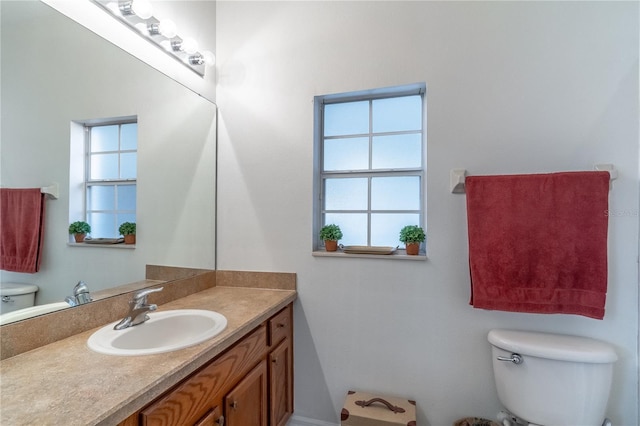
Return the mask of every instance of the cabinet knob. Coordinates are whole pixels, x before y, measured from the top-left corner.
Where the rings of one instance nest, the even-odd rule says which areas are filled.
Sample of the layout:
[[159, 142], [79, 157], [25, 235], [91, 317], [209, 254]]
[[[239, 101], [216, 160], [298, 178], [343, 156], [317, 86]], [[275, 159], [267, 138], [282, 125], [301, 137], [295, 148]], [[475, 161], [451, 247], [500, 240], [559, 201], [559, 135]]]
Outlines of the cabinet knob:
[[230, 407], [235, 410], [238, 408], [238, 403], [235, 399], [234, 401], [230, 403]]
[[224, 416], [220, 416], [216, 422], [218, 425], [219, 426], [224, 426], [225, 420]]
[[272, 363], [277, 364], [278, 360], [278, 359], [279, 358], [275, 357], [273, 358], [272, 359]]

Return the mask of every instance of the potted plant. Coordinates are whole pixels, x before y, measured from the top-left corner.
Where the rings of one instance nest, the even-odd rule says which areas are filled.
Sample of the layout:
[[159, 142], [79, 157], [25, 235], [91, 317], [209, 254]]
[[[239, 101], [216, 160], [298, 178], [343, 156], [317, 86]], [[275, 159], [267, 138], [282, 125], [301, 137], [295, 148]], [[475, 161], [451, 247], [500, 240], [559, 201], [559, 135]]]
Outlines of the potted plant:
[[86, 234], [91, 233], [91, 226], [87, 222], [81, 221], [77, 221], [70, 224], [69, 229], [69, 234], [73, 234], [76, 242], [80, 243], [84, 241]]
[[337, 243], [343, 236], [342, 232], [339, 226], [334, 224], [327, 224], [321, 228], [320, 233], [320, 238], [324, 241], [325, 245], [326, 251], [337, 251]]
[[135, 244], [136, 240], [136, 223], [128, 222], [123, 222], [119, 227], [119, 233], [124, 236], [125, 244]]
[[409, 255], [417, 255], [419, 252], [420, 243], [424, 241], [426, 237], [424, 231], [420, 226], [416, 225], [407, 225], [402, 228], [399, 235], [399, 240], [405, 244], [406, 248], [406, 253]]

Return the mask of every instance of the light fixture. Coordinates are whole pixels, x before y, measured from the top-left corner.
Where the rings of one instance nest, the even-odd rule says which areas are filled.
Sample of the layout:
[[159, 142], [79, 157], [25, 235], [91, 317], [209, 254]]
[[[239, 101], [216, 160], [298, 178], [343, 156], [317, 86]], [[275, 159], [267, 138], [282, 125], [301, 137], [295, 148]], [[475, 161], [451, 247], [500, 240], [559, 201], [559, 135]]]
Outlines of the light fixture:
[[147, 0], [133, 0], [131, 7], [133, 11], [136, 15], [142, 19], [148, 19], [153, 16], [153, 9], [150, 2]]
[[183, 41], [182, 46], [182, 50], [188, 54], [195, 54], [198, 50], [198, 43], [192, 38], [185, 38]]
[[158, 22], [154, 22], [147, 24], [147, 29], [150, 35], [161, 35], [167, 38], [172, 38], [177, 35], [177, 31], [176, 24], [171, 20], [167, 19], [163, 19]]
[[153, 16], [153, 9], [149, 0], [92, 0], [110, 14], [134, 30], [140, 35], [200, 75], [205, 76], [205, 66], [215, 65], [215, 57], [211, 51], [198, 51], [198, 44], [194, 39], [179, 37], [175, 22], [168, 19], [159, 19]]
[[213, 66], [215, 63], [215, 57], [213, 53], [209, 51], [206, 51], [202, 53], [197, 53], [189, 57], [190, 64], [197, 65]]
[[216, 59], [214, 54], [210, 51], [206, 51], [202, 52], [202, 55], [206, 66], [211, 66], [215, 65], [215, 61]]
[[153, 8], [148, 0], [129, 0], [125, 1], [119, 1], [118, 6], [120, 13], [124, 16], [129, 16], [133, 15], [137, 16], [142, 19], [147, 19], [151, 17], [153, 13]]

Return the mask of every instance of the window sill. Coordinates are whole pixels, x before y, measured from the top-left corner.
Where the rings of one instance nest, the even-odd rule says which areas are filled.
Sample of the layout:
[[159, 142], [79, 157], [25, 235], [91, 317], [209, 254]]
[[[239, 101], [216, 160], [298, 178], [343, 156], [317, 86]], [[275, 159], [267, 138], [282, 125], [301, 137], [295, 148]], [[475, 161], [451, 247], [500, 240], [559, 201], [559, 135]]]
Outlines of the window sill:
[[326, 257], [349, 258], [364, 258], [386, 260], [396, 260], [419, 261], [423, 261], [427, 260], [426, 254], [422, 253], [415, 255], [407, 255], [405, 249], [398, 249], [392, 254], [363, 254], [345, 253], [340, 250], [333, 252], [328, 252], [324, 250], [315, 250], [312, 252], [312, 256], [317, 257]]
[[116, 244], [90, 244], [71, 242], [67, 242], [67, 245], [70, 247], [97, 248], [120, 249], [135, 249], [137, 245], [133, 244], [126, 244], [122, 243]]

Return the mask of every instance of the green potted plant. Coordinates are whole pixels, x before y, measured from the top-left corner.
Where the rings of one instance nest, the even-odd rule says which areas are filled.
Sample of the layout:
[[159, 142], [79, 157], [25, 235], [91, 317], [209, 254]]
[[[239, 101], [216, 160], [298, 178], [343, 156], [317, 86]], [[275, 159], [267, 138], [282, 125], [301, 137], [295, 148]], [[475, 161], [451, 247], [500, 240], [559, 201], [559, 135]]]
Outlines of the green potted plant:
[[91, 232], [91, 226], [87, 222], [81, 221], [76, 221], [71, 223], [69, 227], [69, 234], [73, 234], [76, 242], [79, 243], [83, 242], [87, 234]]
[[416, 225], [407, 225], [402, 228], [399, 235], [399, 240], [405, 244], [406, 248], [406, 253], [409, 255], [417, 255], [419, 252], [420, 243], [425, 241], [426, 236], [424, 230], [420, 226]]
[[136, 240], [136, 223], [128, 222], [123, 222], [119, 227], [119, 233], [124, 236], [125, 244], [135, 244]]
[[324, 241], [325, 245], [326, 251], [337, 251], [337, 242], [344, 236], [339, 226], [334, 224], [327, 224], [321, 228], [320, 233], [320, 238]]

